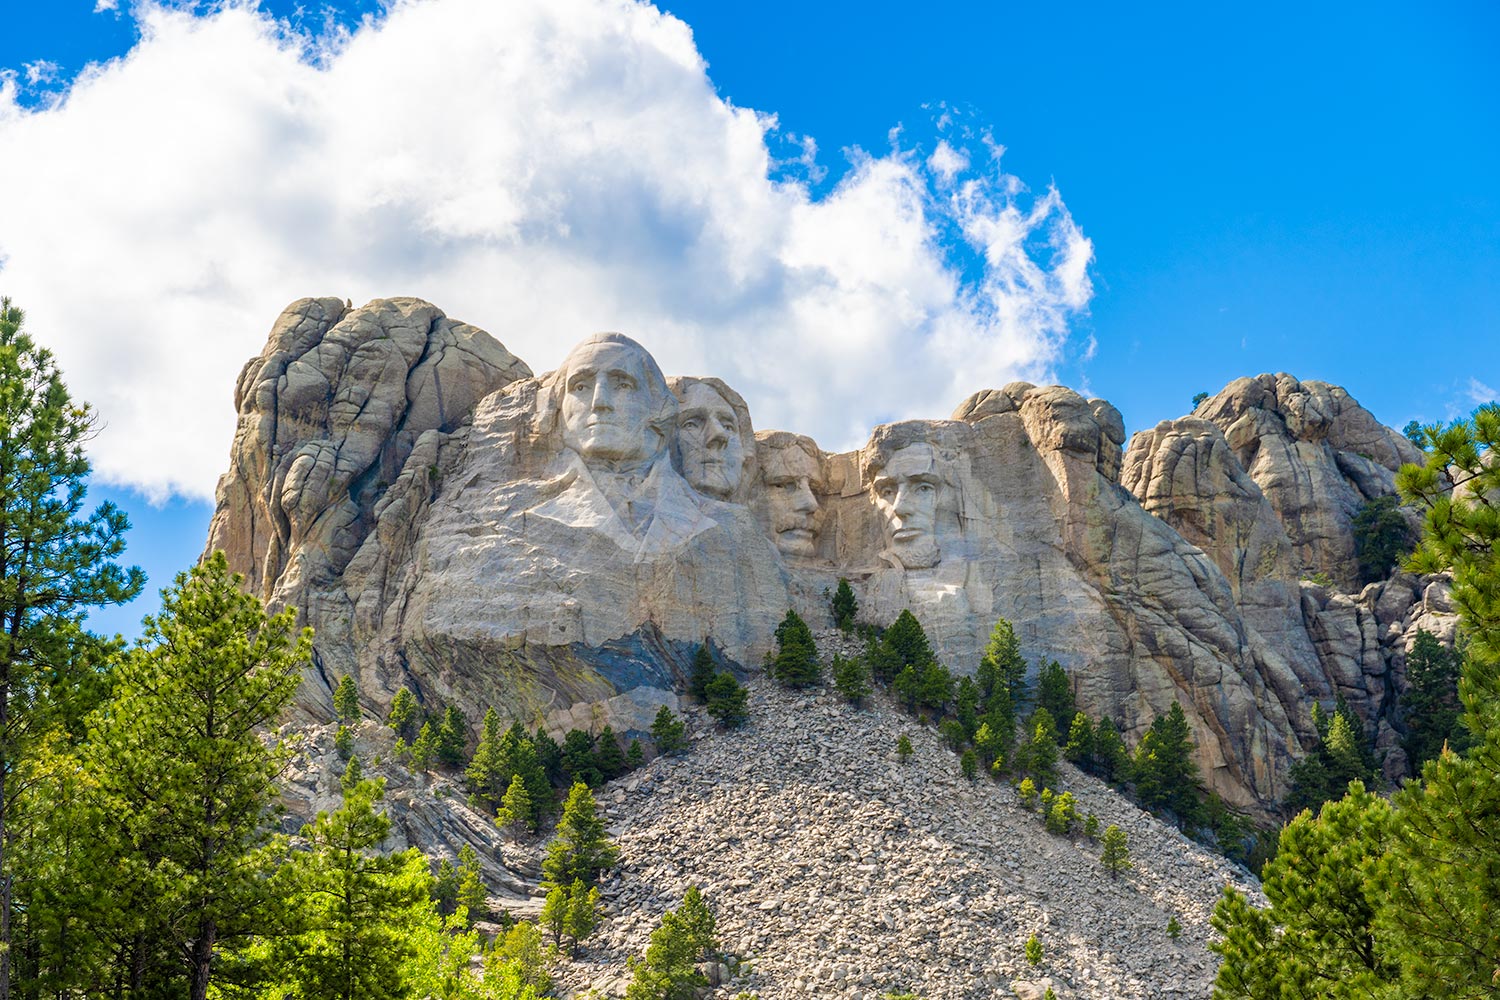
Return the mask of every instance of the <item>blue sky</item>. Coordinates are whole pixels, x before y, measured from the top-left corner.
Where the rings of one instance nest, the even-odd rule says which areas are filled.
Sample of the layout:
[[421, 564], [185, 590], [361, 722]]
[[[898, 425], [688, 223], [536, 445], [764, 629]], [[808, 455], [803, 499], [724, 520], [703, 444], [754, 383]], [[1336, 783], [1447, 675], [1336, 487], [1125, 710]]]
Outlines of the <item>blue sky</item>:
[[[1015, 335], [1022, 346], [974, 365], [979, 372], [1041, 372], [1118, 405], [1131, 432], [1187, 411], [1190, 397], [1240, 376], [1275, 370], [1342, 384], [1387, 424], [1451, 419], [1494, 395], [1500, 364], [1500, 8], [1486, 3], [1289, 5], [791, 4], [684, 1], [661, 6], [689, 27], [710, 88], [728, 107], [777, 117], [765, 134], [771, 179], [801, 184], [806, 206], [831, 205], [854, 187], [887, 192], [859, 163], [912, 164], [938, 201], [946, 190], [926, 159], [943, 140], [981, 163], [984, 133], [1004, 147], [1003, 174], [1026, 186], [1023, 209], [1054, 185], [1067, 217], [1092, 247], [1085, 298], [1055, 274], [1035, 292], [1066, 326], [1060, 335], [1045, 319], [1018, 332], [980, 324], [967, 345]], [[563, 331], [592, 320], [628, 328], [679, 369], [729, 370], [757, 411], [815, 431], [826, 448], [855, 433], [810, 407], [811, 388], [781, 399], [772, 374], [701, 343], [719, 306], [674, 285], [653, 286], [646, 305], [623, 290], [642, 286], [625, 254], [588, 250], [591, 284], [611, 288], [584, 318], [560, 317], [558, 336], [532, 345], [510, 330], [534, 327], [548, 307], [508, 312], [448, 275], [483, 271], [466, 257], [350, 257], [346, 266], [297, 281], [309, 269], [267, 234], [253, 260], [224, 256], [224, 282], [195, 282], [187, 301], [134, 332], [127, 322], [103, 345], [90, 318], [139, 314], [134, 292], [97, 288], [93, 314], [62, 303], [63, 290], [130, 263], [129, 248], [79, 262], [73, 285], [34, 276], [71, 267], [72, 259], [40, 238], [7, 240], [6, 203], [0, 195], [0, 288], [28, 308], [36, 336], [55, 345], [74, 385], [119, 433], [102, 442], [95, 493], [124, 503], [135, 522], [130, 555], [151, 574], [151, 599], [95, 618], [101, 628], [128, 632], [162, 585], [201, 551], [212, 477], [153, 471], [154, 452], [178, 450], [183, 467], [222, 468], [228, 453], [233, 369], [259, 347], [279, 305], [300, 294], [419, 294], [493, 332], [540, 370]], [[59, 204], [130, 169], [68, 89], [80, 69], [126, 55], [142, 35], [130, 1], [56, 0], [43, 4], [0, 0], [0, 67], [13, 71], [11, 127], [21, 115], [35, 120], [8, 144], [8, 157], [98, 153], [99, 168], [33, 197]], [[655, 90], [685, 130], [701, 119], [691, 77], [650, 74], [679, 64], [681, 39], [669, 32], [652, 44], [673, 58], [615, 63], [619, 35], [577, 43], [607, 86], [567, 100], [606, 102], [610, 74], [630, 72], [633, 100], [649, 103]], [[217, 420], [197, 441], [170, 437], [192, 417], [164, 416], [165, 432], [127, 408], [154, 368], [108, 352], [147, 339], [160, 329], [174, 359], [204, 351], [202, 370], [171, 368], [172, 394]], [[653, 231], [640, 267], [699, 266], [672, 242], [702, 240], [697, 221], [679, 216], [670, 191], [647, 194], [632, 217]], [[353, 29], [380, 4], [266, 4], [294, 30]], [[982, 287], [989, 270], [957, 234], [960, 223], [933, 208], [928, 214], [948, 276]], [[931, 261], [859, 262], [861, 278], [835, 281], [843, 289], [889, 271], [895, 284], [934, 281]], [[141, 258], [170, 271], [173, 248], [213, 236], [171, 220]], [[715, 146], [676, 191], [734, 174], [741, 157]], [[943, 417], [961, 394], [937, 372], [911, 404]], [[721, 307], [781, 320], [806, 308], [738, 294]], [[879, 334], [870, 350], [921, 351], [939, 332]], [[182, 112], [208, 143], [223, 142], [212, 103]], [[1056, 213], [1025, 244], [1039, 260], [1064, 219]], [[781, 258], [841, 252], [795, 237], [774, 252]], [[678, 341], [637, 329], [690, 314]], [[880, 404], [860, 419], [909, 414], [888, 387]], [[249, 43], [227, 31], [199, 42], [243, 55]], [[746, 182], [744, 200], [722, 211], [755, 213], [766, 194]], [[268, 287], [264, 301], [234, 290], [238, 270]], [[575, 159], [550, 160], [564, 196]], [[336, 40], [313, 53], [329, 65], [348, 51]], [[651, 121], [632, 118], [642, 150], [653, 145]], [[409, 17], [398, 26], [412, 35], [444, 28]], [[779, 232], [779, 208], [747, 230]], [[502, 112], [527, 135], [526, 106]], [[187, 58], [180, 53], [157, 64], [168, 75]], [[257, 219], [280, 209], [262, 203], [245, 210]], [[619, 191], [637, 192], [641, 180], [621, 175]], [[545, 91], [530, 104], [552, 107], [561, 97]], [[203, 382], [203, 396], [187, 399], [186, 380]], [[497, 115], [492, 95], [473, 114]], [[144, 300], [155, 310], [175, 285]], [[570, 219], [574, 243], [589, 221]], [[132, 181], [149, 189], [156, 167]], [[860, 316], [858, 301], [834, 314]], [[732, 128], [721, 148], [738, 149]]]

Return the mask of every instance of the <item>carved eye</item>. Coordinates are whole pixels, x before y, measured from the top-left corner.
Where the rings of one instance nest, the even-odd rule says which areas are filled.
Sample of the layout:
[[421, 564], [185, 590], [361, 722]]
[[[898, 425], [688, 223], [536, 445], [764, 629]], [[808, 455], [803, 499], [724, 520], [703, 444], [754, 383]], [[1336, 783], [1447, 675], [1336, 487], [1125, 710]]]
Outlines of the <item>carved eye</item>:
[[592, 385], [593, 381], [592, 377], [585, 375], [580, 375], [571, 380], [568, 386], [570, 392], [579, 392], [588, 390]]
[[692, 430], [697, 430], [702, 424], [701, 418], [693, 417], [684, 421], [681, 426], [685, 429]]
[[922, 482], [917, 484], [918, 491], [925, 494], [933, 493], [935, 490], [934, 484]]
[[894, 498], [896, 491], [893, 487], [887, 486], [883, 486], [878, 489], [877, 494], [881, 499], [889, 502]]
[[627, 375], [621, 374], [615, 374], [612, 378], [612, 384], [614, 388], [624, 390], [632, 390], [636, 388], [636, 383], [634, 379]]

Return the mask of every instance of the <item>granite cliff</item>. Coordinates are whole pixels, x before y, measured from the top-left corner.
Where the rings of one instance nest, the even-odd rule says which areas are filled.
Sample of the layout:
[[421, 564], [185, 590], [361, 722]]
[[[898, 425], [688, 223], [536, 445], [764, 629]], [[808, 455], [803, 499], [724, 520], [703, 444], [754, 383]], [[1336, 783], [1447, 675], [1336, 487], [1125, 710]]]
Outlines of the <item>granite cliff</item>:
[[209, 538], [267, 601], [297, 606], [316, 631], [316, 667], [298, 698], [307, 717], [328, 717], [333, 683], [352, 672], [374, 713], [404, 684], [429, 705], [456, 704], [475, 722], [490, 705], [530, 726], [641, 731], [680, 685], [690, 654], [706, 639], [722, 662], [757, 669], [788, 606], [819, 627], [829, 624], [825, 589], [848, 577], [868, 620], [883, 624], [910, 607], [952, 670], [971, 674], [995, 618], [1014, 622], [1029, 661], [1056, 657], [1075, 677], [1080, 705], [1136, 736], [1176, 699], [1187, 709], [1208, 783], [1233, 804], [1263, 811], [1285, 794], [1286, 769], [1312, 738], [1311, 703], [1345, 696], [1388, 750], [1397, 744], [1390, 711], [1416, 627], [1452, 635], [1443, 581], [1399, 576], [1358, 589], [1351, 516], [1366, 499], [1392, 493], [1394, 471], [1417, 451], [1337, 387], [1276, 374], [1235, 381], [1188, 416], [1136, 434], [1126, 450], [1123, 418], [1109, 403], [1062, 388], [1017, 383], [972, 394], [949, 418], [880, 425], [859, 451], [829, 454], [804, 435], [753, 429], [746, 401], [716, 378], [666, 378], [644, 347], [615, 333], [585, 339], [555, 371], [538, 376], [486, 334], [414, 299], [377, 300], [356, 310], [338, 299], [301, 299], [278, 318], [264, 352], [245, 366], [235, 396], [240, 420]]

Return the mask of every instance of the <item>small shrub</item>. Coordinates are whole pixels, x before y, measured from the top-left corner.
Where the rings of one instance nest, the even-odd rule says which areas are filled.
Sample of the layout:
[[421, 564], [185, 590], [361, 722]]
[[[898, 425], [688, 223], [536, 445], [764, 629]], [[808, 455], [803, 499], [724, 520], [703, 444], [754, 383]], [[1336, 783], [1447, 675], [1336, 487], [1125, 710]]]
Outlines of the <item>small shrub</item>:
[[1039, 966], [1043, 958], [1043, 946], [1034, 932], [1028, 939], [1025, 945], [1025, 955], [1029, 964], [1033, 966]]
[[898, 739], [896, 746], [896, 753], [899, 760], [904, 764], [909, 762], [914, 753], [914, 748], [908, 736], [903, 733]]
[[1171, 940], [1175, 941], [1180, 938], [1182, 931], [1182, 926], [1174, 914], [1170, 917], [1166, 927], [1166, 933]]

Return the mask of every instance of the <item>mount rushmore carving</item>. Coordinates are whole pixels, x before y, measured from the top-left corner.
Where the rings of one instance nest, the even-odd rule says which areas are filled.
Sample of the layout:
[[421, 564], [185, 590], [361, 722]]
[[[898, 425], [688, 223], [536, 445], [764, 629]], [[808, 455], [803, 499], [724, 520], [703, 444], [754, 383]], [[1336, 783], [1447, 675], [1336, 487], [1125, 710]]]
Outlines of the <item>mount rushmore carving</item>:
[[[278, 318], [264, 352], [246, 365], [235, 392], [240, 421], [207, 544], [224, 550], [260, 597], [297, 606], [316, 631], [316, 668], [299, 695], [303, 711], [326, 715], [332, 686], [348, 672], [378, 709], [404, 684], [429, 704], [456, 704], [476, 721], [490, 705], [532, 727], [644, 730], [660, 704], [673, 703], [694, 649], [707, 640], [719, 658], [753, 671], [773, 644], [774, 627], [791, 607], [816, 627], [830, 624], [825, 591], [848, 577], [869, 620], [883, 624], [910, 607], [951, 670], [971, 674], [996, 617], [1013, 621], [1028, 659], [1057, 658], [1074, 676], [1080, 705], [1138, 735], [1176, 699], [1186, 708], [1209, 783], [1234, 804], [1261, 808], [1283, 794], [1288, 764], [1312, 737], [1310, 705], [1343, 695], [1382, 736], [1410, 637], [1418, 626], [1449, 630], [1441, 583], [1399, 576], [1355, 593], [1350, 517], [1363, 498], [1392, 492], [1392, 471], [1416, 452], [1338, 388], [1274, 375], [1236, 381], [1190, 416], [1136, 435], [1127, 454], [1119, 412], [1067, 389], [1018, 383], [973, 394], [949, 418], [880, 425], [862, 450], [831, 455], [795, 432], [754, 430], [746, 400], [715, 377], [666, 377], [641, 343], [613, 332], [583, 339], [554, 371], [539, 377], [486, 334], [416, 299], [377, 300], [357, 309], [331, 298], [299, 300]], [[1314, 568], [1343, 586], [1319, 587], [1300, 578]]]

